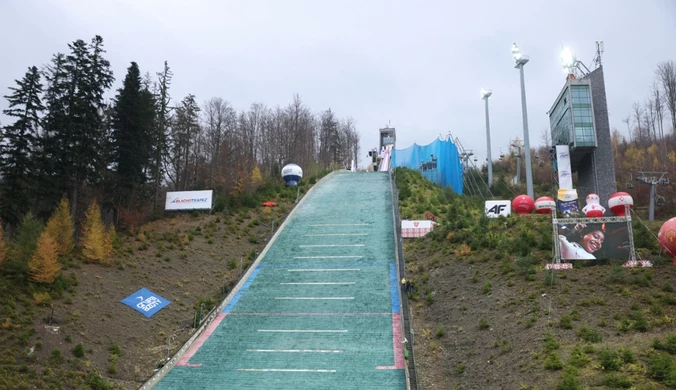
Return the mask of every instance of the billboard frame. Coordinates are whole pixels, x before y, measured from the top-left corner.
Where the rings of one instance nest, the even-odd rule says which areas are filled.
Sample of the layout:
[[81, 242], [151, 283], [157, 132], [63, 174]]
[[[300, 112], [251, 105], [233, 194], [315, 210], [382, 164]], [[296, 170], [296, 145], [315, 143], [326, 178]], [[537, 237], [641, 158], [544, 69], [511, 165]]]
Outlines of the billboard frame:
[[554, 270], [563, 269], [572, 269], [572, 263], [564, 263], [561, 254], [560, 246], [558, 242], [559, 235], [558, 228], [558, 224], [595, 223], [615, 223], [622, 222], [626, 223], [629, 241], [630, 251], [629, 257], [623, 266], [628, 267], [634, 267], [638, 266], [647, 267], [653, 266], [650, 262], [645, 260], [638, 260], [635, 249], [630, 205], [625, 205], [625, 216], [617, 216], [590, 218], [557, 218], [557, 210], [553, 208], [551, 213], [552, 219], [552, 232], [553, 260], [553, 264], [547, 264], [546, 268]]

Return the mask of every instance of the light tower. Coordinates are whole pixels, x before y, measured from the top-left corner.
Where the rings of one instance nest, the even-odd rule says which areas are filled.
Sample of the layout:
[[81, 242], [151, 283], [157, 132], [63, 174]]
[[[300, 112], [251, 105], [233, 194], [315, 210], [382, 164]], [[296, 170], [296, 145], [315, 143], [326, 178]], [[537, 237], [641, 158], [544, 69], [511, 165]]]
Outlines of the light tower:
[[514, 59], [516, 64], [515, 67], [520, 70], [521, 99], [522, 105], [522, 115], [524, 138], [526, 173], [527, 193], [534, 200], [534, 195], [532, 174], [531, 157], [530, 153], [529, 136], [526, 98], [523, 66], [529, 61], [529, 57], [522, 54], [516, 43], [514, 43], [511, 50]]
[[485, 102], [485, 116], [486, 128], [487, 146], [487, 150], [488, 178], [488, 187], [490, 188], [493, 182], [492, 165], [491, 145], [490, 136], [489, 108], [488, 102], [488, 98], [492, 95], [492, 91], [481, 88], [481, 94], [482, 98]]

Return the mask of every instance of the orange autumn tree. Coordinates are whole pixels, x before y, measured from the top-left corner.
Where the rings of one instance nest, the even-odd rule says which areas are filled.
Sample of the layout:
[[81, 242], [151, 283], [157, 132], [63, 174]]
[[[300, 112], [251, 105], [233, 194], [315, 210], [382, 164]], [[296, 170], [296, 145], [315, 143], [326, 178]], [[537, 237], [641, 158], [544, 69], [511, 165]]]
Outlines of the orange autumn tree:
[[80, 244], [82, 247], [82, 252], [86, 259], [90, 261], [107, 264], [110, 260], [112, 252], [112, 242], [101, 218], [101, 213], [97, 202], [92, 202], [85, 214], [85, 220], [83, 225], [82, 238]]
[[56, 242], [49, 233], [43, 231], [40, 236], [37, 243], [36, 249], [28, 266], [31, 281], [41, 283], [53, 283], [55, 279], [59, 276], [61, 269], [57, 259], [58, 255], [58, 247]]
[[68, 200], [64, 198], [60, 202], [58, 207], [47, 223], [45, 231], [49, 233], [56, 242], [59, 255], [66, 255], [71, 252], [74, 246], [74, 224], [70, 212], [70, 208]]

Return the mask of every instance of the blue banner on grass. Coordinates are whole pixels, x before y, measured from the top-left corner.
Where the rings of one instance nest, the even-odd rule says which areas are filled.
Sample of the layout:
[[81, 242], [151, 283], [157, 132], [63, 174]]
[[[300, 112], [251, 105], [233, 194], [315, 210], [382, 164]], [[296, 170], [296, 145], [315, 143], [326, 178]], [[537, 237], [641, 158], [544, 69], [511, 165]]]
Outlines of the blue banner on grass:
[[120, 301], [122, 303], [138, 311], [149, 318], [164, 307], [171, 303], [171, 302], [145, 288], [143, 288]]

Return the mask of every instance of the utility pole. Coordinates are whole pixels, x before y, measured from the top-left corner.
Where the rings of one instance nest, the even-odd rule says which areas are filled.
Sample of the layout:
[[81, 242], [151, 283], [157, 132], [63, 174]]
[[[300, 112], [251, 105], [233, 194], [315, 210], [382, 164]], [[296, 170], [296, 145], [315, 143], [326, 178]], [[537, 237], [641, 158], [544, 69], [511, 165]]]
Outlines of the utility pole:
[[656, 192], [656, 185], [669, 185], [670, 183], [668, 178], [665, 178], [665, 175], [669, 172], [638, 172], [642, 175], [637, 178], [637, 182], [650, 185], [649, 221], [653, 221], [654, 217], [655, 203], [657, 198], [660, 207], [663, 203], [663, 197], [659, 197]]
[[517, 139], [511, 142], [510, 144], [513, 148], [517, 148], [517, 155], [516, 153], [517, 161], [517, 184], [521, 183], [520, 182], [521, 174], [521, 149], [523, 145], [521, 141], [517, 138]]

